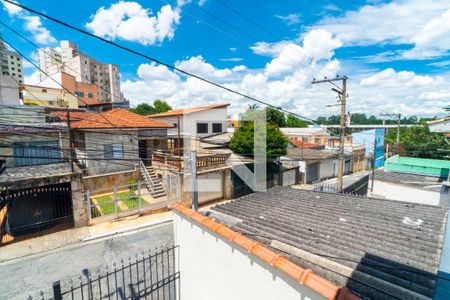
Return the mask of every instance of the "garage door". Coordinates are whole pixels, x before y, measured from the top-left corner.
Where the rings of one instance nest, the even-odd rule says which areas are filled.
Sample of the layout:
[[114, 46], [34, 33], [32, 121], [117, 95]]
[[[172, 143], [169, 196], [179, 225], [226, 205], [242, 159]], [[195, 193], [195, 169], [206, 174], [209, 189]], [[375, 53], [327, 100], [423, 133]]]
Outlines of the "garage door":
[[199, 204], [214, 200], [222, 199], [224, 197], [223, 188], [223, 172], [212, 172], [214, 173], [203, 174], [198, 176], [199, 201]]
[[309, 183], [310, 183], [318, 179], [319, 177], [319, 163], [312, 163], [307, 165], [307, 173], [306, 182]]

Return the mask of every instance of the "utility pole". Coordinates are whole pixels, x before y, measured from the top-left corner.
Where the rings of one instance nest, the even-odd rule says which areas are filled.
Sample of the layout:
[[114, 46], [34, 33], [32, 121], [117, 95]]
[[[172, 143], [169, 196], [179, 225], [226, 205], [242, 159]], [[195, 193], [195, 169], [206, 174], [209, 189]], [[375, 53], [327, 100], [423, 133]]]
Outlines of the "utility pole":
[[190, 154], [190, 159], [189, 159], [191, 171], [191, 190], [192, 206], [192, 210], [197, 212], [198, 208], [198, 193], [197, 172], [197, 155], [196, 151], [191, 151]]
[[397, 121], [397, 127], [396, 144], [396, 154], [399, 154], [400, 144], [400, 132], [401, 118], [401, 114], [399, 113], [383, 113], [379, 115], [381, 116], [390, 117], [396, 117]]
[[[66, 112], [67, 125], [69, 132], [69, 151], [71, 167], [72, 174], [74, 171], [74, 159], [73, 146], [74, 148], [73, 141], [73, 134], [71, 129], [71, 125], [69, 108], [68, 106]], [[61, 150], [62, 152], [62, 149]]]
[[[337, 93], [340, 100], [341, 111], [340, 118], [339, 139], [338, 162], [337, 192], [341, 193], [343, 189], [343, 184], [344, 162], [344, 139], [346, 124], [346, 110], [347, 88], [346, 84], [348, 77], [346, 76], [341, 77], [337, 76], [336, 78], [329, 79], [325, 78], [324, 80], [317, 80], [313, 79], [312, 84], [324, 83], [326, 82], [330, 83], [336, 87], [331, 90]], [[333, 83], [335, 81], [342, 81], [342, 89]]]

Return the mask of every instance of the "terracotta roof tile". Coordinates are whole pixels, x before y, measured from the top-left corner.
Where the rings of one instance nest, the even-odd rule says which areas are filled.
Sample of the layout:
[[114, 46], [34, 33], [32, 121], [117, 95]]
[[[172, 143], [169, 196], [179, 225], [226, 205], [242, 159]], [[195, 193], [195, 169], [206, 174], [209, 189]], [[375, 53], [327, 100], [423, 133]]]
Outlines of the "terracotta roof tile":
[[178, 109], [172, 110], [165, 112], [148, 116], [149, 118], [158, 117], [170, 116], [188, 114], [205, 110], [218, 108], [225, 107], [231, 105], [228, 103], [222, 103], [224, 104], [219, 104], [206, 106], [194, 108], [182, 109]]
[[319, 276], [310, 270], [302, 268], [282, 255], [276, 253], [261, 243], [251, 239], [241, 233], [232, 230], [226, 226], [216, 222], [211, 218], [205, 216], [198, 212], [195, 212], [179, 203], [175, 202], [171, 204], [172, 208], [203, 226], [208, 228], [212, 231], [217, 233], [228, 240], [238, 245], [259, 258], [268, 264], [279, 269], [296, 280], [301, 284], [307, 286], [328, 299], [353, 300], [361, 299], [350, 292], [346, 288], [342, 289], [336, 286], [327, 280]]
[[[77, 111], [69, 111], [69, 114], [71, 121], [79, 121], [90, 118], [91, 117], [96, 114], [95, 112]], [[56, 116], [62, 121], [64, 122], [67, 121], [67, 111], [55, 111], [50, 113], [51, 115]]]
[[296, 146], [302, 148], [313, 148], [320, 147], [323, 145], [311, 143], [305, 141], [293, 139], [290, 139], [289, 142], [290, 142]]
[[88, 118], [78, 122], [72, 123], [72, 128], [84, 129], [99, 128], [172, 128], [172, 125], [158, 120], [154, 120], [137, 114], [121, 108], [117, 108], [103, 113], [97, 113], [92, 115]]

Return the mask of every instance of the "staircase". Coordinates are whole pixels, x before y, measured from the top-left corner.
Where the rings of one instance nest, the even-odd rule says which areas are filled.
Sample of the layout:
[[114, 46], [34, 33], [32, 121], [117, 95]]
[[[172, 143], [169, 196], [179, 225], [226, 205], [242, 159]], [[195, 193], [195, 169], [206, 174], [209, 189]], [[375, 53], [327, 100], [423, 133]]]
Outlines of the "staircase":
[[153, 198], [157, 198], [166, 197], [167, 195], [163, 185], [161, 181], [152, 166], [145, 166], [141, 160], [140, 167], [141, 174], [145, 182], [147, 188]]

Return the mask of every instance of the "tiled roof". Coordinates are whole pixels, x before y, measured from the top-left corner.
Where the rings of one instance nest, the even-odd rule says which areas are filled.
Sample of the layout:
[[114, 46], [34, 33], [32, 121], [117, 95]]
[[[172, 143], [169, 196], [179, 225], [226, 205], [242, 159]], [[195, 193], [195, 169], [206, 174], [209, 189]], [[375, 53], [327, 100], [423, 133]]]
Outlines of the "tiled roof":
[[137, 114], [121, 108], [117, 108], [103, 113], [98, 113], [94, 114], [87, 119], [71, 124], [71, 128], [84, 129], [103, 128], [107, 129], [112, 128], [172, 128], [173, 125], [157, 120], [150, 119], [146, 117]]
[[374, 180], [390, 183], [397, 184], [405, 185], [425, 190], [435, 191], [440, 192], [441, 188], [442, 179], [435, 177], [407, 173], [395, 172], [390, 172], [382, 170], [376, 170], [375, 173]]
[[327, 280], [315, 274], [309, 269], [305, 269], [297, 265], [282, 255], [276, 253], [261, 243], [249, 238], [237, 231], [232, 230], [226, 226], [216, 222], [211, 218], [205, 216], [198, 212], [195, 212], [179, 203], [175, 202], [171, 204], [172, 208], [198, 223], [248, 251], [270, 265], [279, 269], [295, 279], [301, 284], [307, 286], [328, 299], [353, 300], [357, 300], [360, 298], [348, 292], [348, 288], [341, 289], [331, 283]]
[[82, 99], [84, 100], [78, 99], [78, 104], [81, 108], [82, 107], [89, 105], [112, 105], [112, 103], [110, 102], [101, 102], [95, 99], [91, 99], [87, 98], [88, 99]]
[[[95, 112], [77, 111], [69, 111], [69, 115], [70, 119], [72, 122], [76, 121], [80, 121], [88, 118], [96, 114]], [[66, 122], [67, 120], [67, 111], [61, 111], [54, 111], [50, 113], [50, 114], [58, 117], [61, 121]]]
[[151, 118], [156, 117], [160, 117], [171, 116], [188, 114], [206, 110], [211, 109], [226, 107], [230, 105], [229, 103], [222, 103], [224, 104], [219, 104], [206, 106], [193, 108], [184, 109], [180, 109], [170, 110], [166, 112], [161, 113], [147, 116]]
[[310, 269], [340, 287], [346, 287], [359, 296], [369, 299], [421, 299], [433, 296], [443, 241], [447, 212], [445, 208], [394, 201], [292, 189], [288, 187], [277, 187], [264, 192], [255, 193], [212, 208], [209, 214], [219, 222], [229, 224], [231, 229], [252, 237], [277, 251], [290, 253], [290, 259], [303, 268]]
[[287, 156], [293, 158], [307, 160], [317, 160], [328, 159], [337, 157], [337, 153], [333, 151], [323, 150], [318, 150], [306, 148], [300, 148], [296, 147], [294, 148], [288, 148], [286, 157]]
[[289, 139], [289, 142], [298, 147], [303, 148], [315, 148], [320, 147], [323, 145], [311, 143], [305, 141], [293, 139]]

